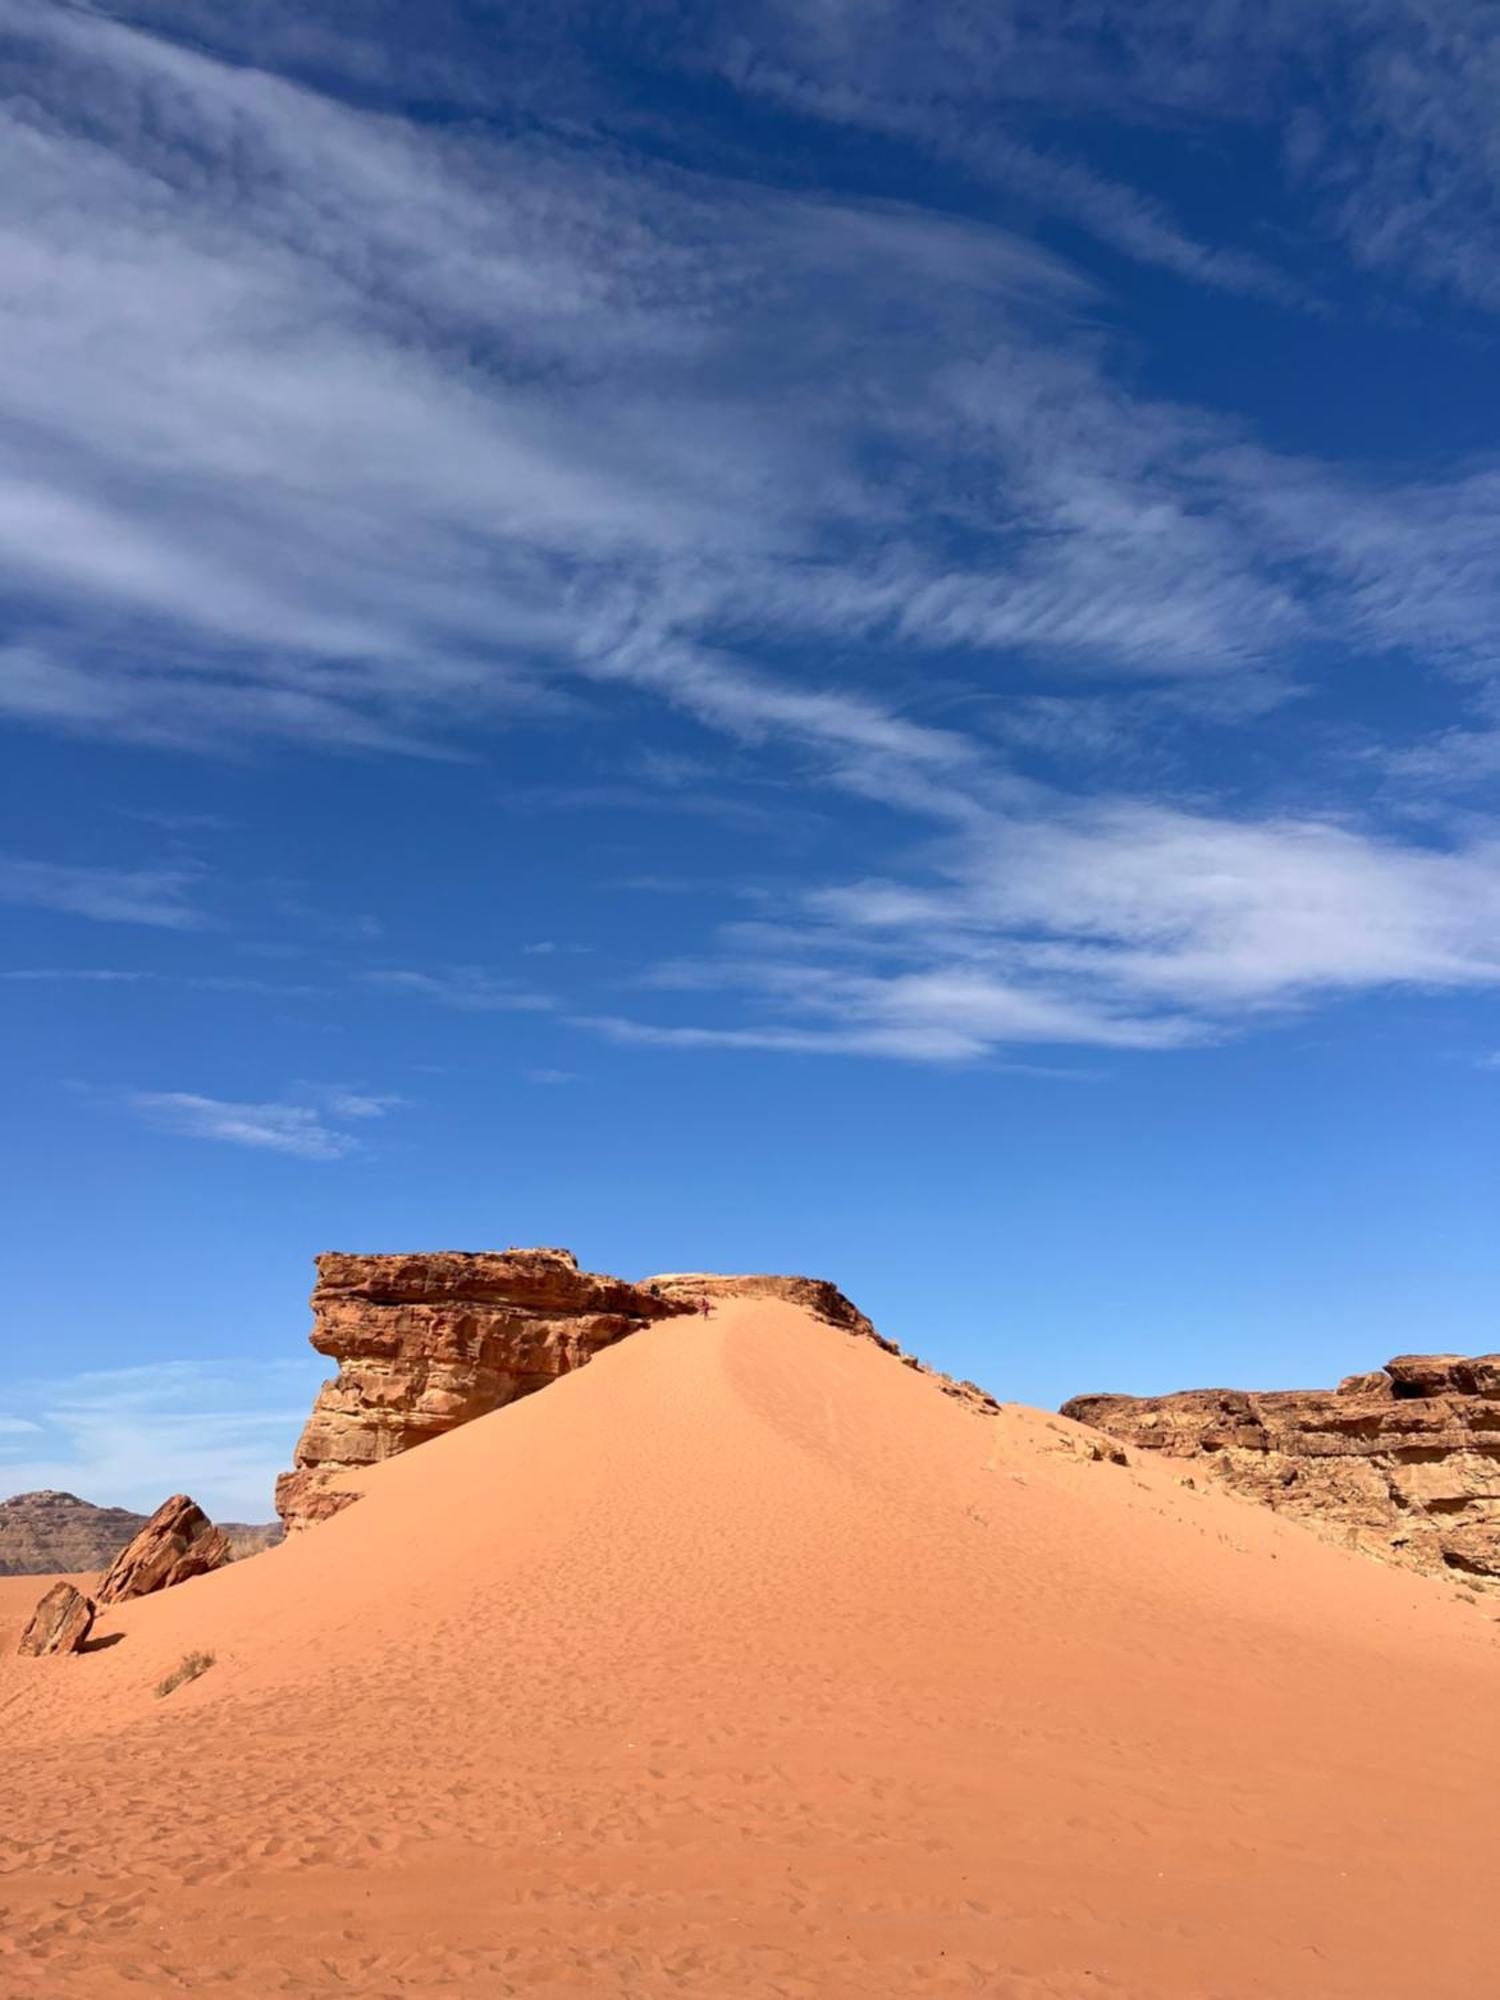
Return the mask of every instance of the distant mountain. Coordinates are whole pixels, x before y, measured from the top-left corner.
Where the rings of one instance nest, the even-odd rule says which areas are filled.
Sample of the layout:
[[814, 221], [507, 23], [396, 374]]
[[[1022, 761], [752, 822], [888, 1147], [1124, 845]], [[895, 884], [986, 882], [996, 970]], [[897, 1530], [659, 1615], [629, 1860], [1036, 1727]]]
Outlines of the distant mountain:
[[[0, 1503], [0, 1576], [88, 1572], [103, 1569], [144, 1524], [148, 1516], [117, 1507], [102, 1507], [87, 1502], [70, 1493], [45, 1490], [21, 1494]], [[254, 1525], [223, 1523], [237, 1559], [271, 1546], [282, 1538], [280, 1524]]]

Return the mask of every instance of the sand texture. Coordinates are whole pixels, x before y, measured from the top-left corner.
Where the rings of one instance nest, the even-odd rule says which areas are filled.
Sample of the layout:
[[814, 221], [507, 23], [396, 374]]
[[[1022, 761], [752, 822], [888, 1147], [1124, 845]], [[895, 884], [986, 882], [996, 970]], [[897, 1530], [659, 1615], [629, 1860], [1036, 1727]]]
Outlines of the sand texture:
[[[746, 1298], [644, 1329], [541, 1392], [359, 1475], [361, 1501], [282, 1547], [139, 1602], [103, 1608], [86, 1652], [70, 1659], [17, 1659], [14, 1642], [46, 1580], [0, 1584], [0, 1995], [94, 2000], [176, 1994], [338, 1996], [799, 1996], [984, 1994], [996, 2000], [1471, 2000], [1500, 1990], [1492, 1902], [1500, 1867], [1500, 1625], [1437, 1582], [1381, 1567], [1235, 1497], [1183, 1487], [1178, 1467], [1089, 1457], [1079, 1427], [1014, 1407], [986, 1417], [875, 1346], [778, 1300]], [[155, 1686], [191, 1650], [216, 1656], [203, 1676], [158, 1699]]]

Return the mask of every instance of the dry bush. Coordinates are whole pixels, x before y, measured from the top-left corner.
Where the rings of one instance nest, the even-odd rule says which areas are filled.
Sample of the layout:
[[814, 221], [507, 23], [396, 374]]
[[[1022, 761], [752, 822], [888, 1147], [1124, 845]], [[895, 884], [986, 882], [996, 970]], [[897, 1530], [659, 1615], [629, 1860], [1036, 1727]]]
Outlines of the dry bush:
[[193, 1651], [186, 1654], [174, 1669], [157, 1684], [155, 1691], [157, 1698], [166, 1697], [179, 1687], [198, 1678], [215, 1663], [215, 1655], [209, 1652]]

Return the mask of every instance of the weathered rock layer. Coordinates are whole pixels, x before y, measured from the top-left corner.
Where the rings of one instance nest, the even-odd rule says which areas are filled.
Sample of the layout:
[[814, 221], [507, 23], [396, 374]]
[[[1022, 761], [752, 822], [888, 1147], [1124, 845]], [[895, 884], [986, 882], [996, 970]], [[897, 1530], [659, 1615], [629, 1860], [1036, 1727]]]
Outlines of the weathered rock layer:
[[556, 1249], [514, 1249], [504, 1252], [437, 1252], [419, 1255], [324, 1255], [318, 1258], [311, 1345], [340, 1364], [337, 1377], [322, 1387], [294, 1455], [294, 1468], [277, 1483], [276, 1506], [289, 1531], [323, 1520], [357, 1496], [329, 1485], [336, 1475], [390, 1458], [548, 1384], [649, 1322], [688, 1310], [678, 1299], [580, 1269], [570, 1252]]
[[1429, 1574], [1461, 1573], [1472, 1586], [1500, 1591], [1500, 1356], [1406, 1355], [1390, 1360], [1384, 1369], [1346, 1378], [1336, 1390], [1253, 1392], [1213, 1389], [1146, 1398], [1089, 1394], [1066, 1402], [1061, 1413], [1137, 1447], [1193, 1463], [1237, 1492], [1297, 1517], [1350, 1547]]

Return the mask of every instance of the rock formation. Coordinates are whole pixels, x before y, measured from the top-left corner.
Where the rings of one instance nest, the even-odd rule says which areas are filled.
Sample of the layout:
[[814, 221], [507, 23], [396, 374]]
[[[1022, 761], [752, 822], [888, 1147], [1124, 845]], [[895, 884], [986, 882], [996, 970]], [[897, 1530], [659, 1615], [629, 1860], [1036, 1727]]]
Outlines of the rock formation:
[[288, 1529], [301, 1529], [336, 1512], [357, 1496], [329, 1488], [334, 1475], [387, 1459], [544, 1386], [590, 1359], [600, 1350], [651, 1322], [689, 1309], [674, 1297], [580, 1270], [571, 1253], [555, 1249], [513, 1249], [503, 1252], [360, 1256], [332, 1253], [318, 1257], [311, 1345], [340, 1364], [338, 1376], [323, 1386], [295, 1450], [294, 1468], [277, 1482], [276, 1505]]
[[[95, 1506], [68, 1492], [45, 1490], [16, 1495], [0, 1503], [0, 1576], [101, 1571], [146, 1524], [147, 1516], [123, 1508]], [[279, 1523], [260, 1525], [224, 1523], [234, 1560], [273, 1545], [282, 1533]]]
[[104, 1605], [147, 1595], [217, 1569], [230, 1561], [229, 1539], [187, 1495], [175, 1495], [164, 1502], [120, 1553], [101, 1580], [96, 1596], [97, 1604]]
[[663, 1317], [696, 1311], [702, 1298], [782, 1297], [841, 1330], [867, 1340], [933, 1379], [941, 1390], [988, 1415], [1000, 1405], [977, 1385], [935, 1374], [883, 1336], [845, 1295], [825, 1279], [765, 1274], [664, 1273], [633, 1284], [583, 1271], [565, 1249], [513, 1249], [503, 1252], [355, 1256], [332, 1252], [318, 1258], [311, 1344], [340, 1363], [338, 1376], [322, 1386], [295, 1450], [294, 1467], [277, 1481], [276, 1504], [288, 1531], [309, 1527], [349, 1506], [358, 1492], [332, 1483], [337, 1476], [392, 1457], [532, 1392], [591, 1359], [599, 1350]]
[[43, 1595], [17, 1646], [19, 1654], [37, 1657], [76, 1653], [87, 1639], [95, 1616], [95, 1604], [67, 1581], [58, 1581]]
[[701, 1297], [782, 1297], [829, 1323], [875, 1340], [895, 1352], [895, 1343], [885, 1342], [865, 1315], [829, 1281], [804, 1277], [763, 1274], [661, 1273], [640, 1282], [646, 1291], [681, 1303], [688, 1311], [696, 1308]]
[[781, 1297], [830, 1325], [870, 1341], [917, 1372], [930, 1377], [942, 1392], [988, 1415], [1001, 1408], [997, 1398], [970, 1380], [953, 1378], [926, 1365], [879, 1332], [870, 1320], [830, 1281], [802, 1276], [767, 1274], [721, 1274], [698, 1272], [657, 1274], [641, 1282], [648, 1291], [683, 1303], [689, 1311], [696, 1310], [702, 1298]]
[[1336, 1390], [1261, 1392], [1201, 1390], [1163, 1396], [1085, 1395], [1065, 1403], [1061, 1414], [1105, 1432], [1129, 1445], [1188, 1462], [1240, 1493], [1296, 1517], [1350, 1547], [1429, 1574], [1461, 1574], [1470, 1586], [1500, 1591], [1500, 1356], [1408, 1355], [1392, 1359], [1383, 1370], [1347, 1377]]

